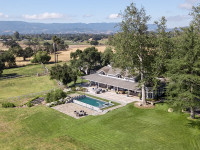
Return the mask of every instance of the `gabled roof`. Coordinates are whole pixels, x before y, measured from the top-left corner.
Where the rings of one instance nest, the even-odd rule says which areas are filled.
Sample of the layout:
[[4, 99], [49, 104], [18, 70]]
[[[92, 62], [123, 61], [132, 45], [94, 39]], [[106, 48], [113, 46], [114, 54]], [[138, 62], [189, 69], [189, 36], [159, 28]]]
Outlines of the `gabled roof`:
[[100, 83], [105, 84], [112, 86], [118, 87], [120, 88], [124, 88], [124, 89], [136, 91], [139, 90], [139, 86], [138, 88], [139, 83], [135, 82], [133, 82], [125, 80], [121, 80], [119, 79], [106, 76], [104, 76], [97, 74], [91, 74], [86, 76], [85, 76], [82, 78], [90, 81], [91, 81]]
[[[108, 65], [109, 66], [105, 66], [97, 71], [97, 73], [100, 73], [102, 70], [105, 74], [110, 75], [114, 75], [114, 76], [119, 74], [123, 76], [125, 77], [128, 76], [128, 71], [123, 72], [125, 73], [122, 72], [122, 69], [118, 68], [113, 68], [112, 66]], [[124, 75], [121, 74], [123, 73], [124, 74]]]

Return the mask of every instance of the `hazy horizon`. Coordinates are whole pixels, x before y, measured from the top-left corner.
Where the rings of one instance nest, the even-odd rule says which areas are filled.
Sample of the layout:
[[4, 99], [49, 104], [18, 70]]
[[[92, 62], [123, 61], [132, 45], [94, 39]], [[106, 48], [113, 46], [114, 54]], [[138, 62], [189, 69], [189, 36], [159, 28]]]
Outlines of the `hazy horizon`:
[[[154, 0], [149, 1], [141, 0], [110, 0], [108, 1], [104, 0], [100, 1], [94, 0], [83, 0], [85, 1], [78, 0], [68, 1], [64, 0], [60, 0], [56, 2], [53, 0], [37, 0], [33, 1], [19, 0], [18, 1], [6, 0], [7, 1], [0, 0], [0, 21], [21, 21], [35, 23], [104, 23], [121, 22], [121, 18], [119, 13], [124, 11], [128, 5], [132, 2], [134, 2], [138, 8], [144, 7], [146, 11], [147, 15], [151, 15], [151, 20], [147, 23], [152, 24], [163, 16], [165, 16], [168, 21], [167, 24], [168, 28], [188, 26], [191, 20], [191, 16], [188, 15], [192, 7], [198, 4], [200, 0], [170, 0], [166, 1]], [[14, 6], [11, 10], [10, 6]]]

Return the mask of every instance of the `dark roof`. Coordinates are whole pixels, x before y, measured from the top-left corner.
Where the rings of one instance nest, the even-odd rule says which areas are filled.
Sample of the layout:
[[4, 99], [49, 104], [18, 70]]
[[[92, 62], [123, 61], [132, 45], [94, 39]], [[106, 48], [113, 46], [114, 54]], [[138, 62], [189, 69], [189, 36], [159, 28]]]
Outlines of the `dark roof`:
[[85, 76], [82, 78], [87, 80], [96, 82], [105, 84], [117, 87], [126, 89], [135, 91], [139, 89], [138, 85], [140, 84], [138, 82], [134, 82], [126, 80], [119, 79], [110, 77], [97, 74], [92, 74]]

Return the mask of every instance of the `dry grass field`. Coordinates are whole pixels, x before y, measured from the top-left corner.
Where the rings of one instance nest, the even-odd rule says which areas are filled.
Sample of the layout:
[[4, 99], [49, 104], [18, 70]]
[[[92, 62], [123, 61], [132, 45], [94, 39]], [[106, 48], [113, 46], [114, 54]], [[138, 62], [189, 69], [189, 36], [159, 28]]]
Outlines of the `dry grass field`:
[[[91, 45], [69, 45], [69, 46], [68, 50], [62, 51], [57, 52], [59, 53], [58, 56], [59, 61], [61, 61], [66, 62], [70, 60], [70, 54], [71, 52], [75, 52], [78, 49], [83, 50], [88, 47], [91, 47]], [[33, 58], [27, 58], [25, 62], [22, 57], [17, 57], [16, 59], [16, 63], [19, 67], [20, 66], [31, 64], [30, 60]], [[107, 45], [100, 45], [95, 47], [99, 50], [97, 51], [103, 52], [105, 50], [106, 46]], [[8, 50], [8, 48], [2, 45], [4, 44], [0, 43], [0, 50]], [[51, 55], [51, 60], [49, 61], [54, 62], [54, 54]], [[20, 47], [21, 45], [23, 49], [24, 48], [26, 47], [22, 42], [20, 43], [19, 41]]]
[[[70, 53], [73, 52], [74, 52], [78, 49], [83, 50], [88, 47], [91, 47], [91, 45], [70, 45], [68, 50], [66, 51], [61, 51], [60, 50], [59, 55], [58, 57], [59, 61], [65, 61], [65, 62], [70, 60]], [[99, 50], [97, 51], [103, 52], [105, 50], [106, 46], [104, 45], [102, 46], [97, 46], [95, 47]], [[54, 55], [51, 55], [51, 61], [54, 61]]]
[[5, 46], [4, 46], [2, 42], [0, 42], [0, 50], [8, 50], [9, 48]]

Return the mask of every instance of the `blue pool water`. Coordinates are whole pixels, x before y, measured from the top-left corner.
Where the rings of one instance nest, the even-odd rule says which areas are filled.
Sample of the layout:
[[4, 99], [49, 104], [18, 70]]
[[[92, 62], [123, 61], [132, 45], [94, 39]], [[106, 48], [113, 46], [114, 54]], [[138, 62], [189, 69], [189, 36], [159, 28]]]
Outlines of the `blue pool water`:
[[108, 103], [103, 101], [102, 101], [89, 97], [86, 96], [86, 97], [78, 99], [77, 100], [84, 103], [94, 106], [100, 108], [108, 107], [110, 105], [104, 105]]

